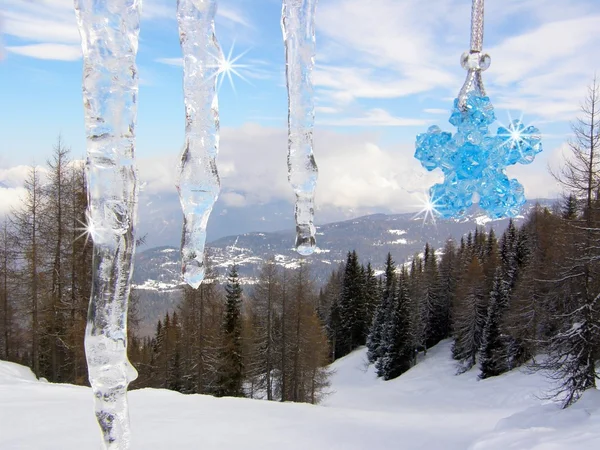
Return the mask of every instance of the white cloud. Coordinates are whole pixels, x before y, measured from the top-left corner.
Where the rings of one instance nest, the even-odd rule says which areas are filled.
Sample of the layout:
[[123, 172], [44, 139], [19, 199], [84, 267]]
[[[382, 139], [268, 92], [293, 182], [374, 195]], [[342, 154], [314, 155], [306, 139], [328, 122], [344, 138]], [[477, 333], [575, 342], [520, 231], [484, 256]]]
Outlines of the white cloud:
[[[412, 97], [397, 106], [400, 113], [411, 108], [415, 94], [429, 94], [434, 109], [439, 109], [441, 97], [456, 95], [464, 79], [464, 71], [458, 66], [458, 57], [468, 46], [470, 2], [455, 0], [431, 0], [420, 2], [398, 2], [394, 0], [333, 0], [319, 6], [317, 17], [317, 68], [314, 76], [318, 94], [327, 99], [330, 107], [352, 103], [365, 107], [362, 99], [383, 99]], [[573, 117], [584, 91], [600, 61], [600, 36], [597, 25], [600, 21], [600, 2], [584, 0], [566, 5], [563, 0], [507, 0], [486, 5], [486, 35], [484, 50], [491, 54], [492, 66], [484, 75], [484, 82], [496, 107], [522, 110], [541, 119], [558, 121]]]
[[74, 13], [70, 15], [64, 14], [44, 14], [41, 9], [40, 15], [34, 15], [34, 11], [26, 12], [19, 12], [7, 11], [4, 13], [5, 25], [5, 33], [12, 36], [31, 41], [54, 43], [80, 43], [80, 36], [76, 25]]
[[11, 210], [17, 207], [20, 203], [25, 193], [24, 189], [19, 187], [17, 188], [7, 188], [0, 186], [0, 220], [4, 219]]
[[[80, 45], [80, 38], [75, 16], [73, 0], [4, 0], [3, 23], [3, 32], [22, 41], [22, 45], [14, 45], [7, 49], [14, 53], [38, 59], [49, 59], [67, 61], [75, 60], [79, 58], [72, 47]], [[142, 20], [146, 21], [166, 19], [176, 21], [176, 2], [172, 0], [144, 0], [142, 8]], [[223, 5], [218, 10], [218, 18], [226, 23], [235, 26], [252, 27], [249, 21], [239, 9], [232, 5]], [[147, 25], [141, 24], [142, 29]]]
[[240, 194], [236, 192], [225, 192], [220, 195], [220, 199], [223, 201], [226, 206], [233, 207], [239, 207], [246, 206], [247, 204], [245, 196]]
[[34, 45], [10, 46], [6, 47], [7, 50], [12, 53], [39, 59], [57, 60], [64, 61], [73, 61], [81, 58], [81, 47], [77, 45], [53, 44], [32, 44]]
[[181, 57], [174, 57], [172, 58], [159, 58], [155, 59], [155, 63], [156, 62], [167, 65], [178, 67], [182, 67], [183, 65], [183, 58]]
[[[319, 171], [319, 179], [316, 196], [318, 209], [326, 211], [335, 211], [338, 216], [351, 210], [355, 212], [362, 209], [385, 208], [396, 211], [406, 210], [416, 202], [412, 193], [420, 193], [440, 176], [435, 173], [426, 173], [414, 158], [412, 146], [383, 148], [377, 145], [377, 135], [365, 133], [350, 135], [318, 129], [315, 134], [315, 153]], [[240, 128], [223, 128], [221, 136], [221, 147], [218, 162], [222, 187], [222, 198], [229, 207], [244, 206], [280, 200], [292, 201], [294, 196], [287, 179], [287, 133], [282, 129], [268, 128], [253, 124], [247, 124]], [[140, 159], [138, 163], [141, 180], [147, 184], [144, 188], [145, 193], [174, 192], [177, 154], [173, 153], [159, 159]]]
[[[433, 184], [442, 181], [441, 171], [427, 172], [413, 156], [414, 148], [412, 143], [397, 145], [382, 145], [376, 133], [362, 131], [349, 134], [317, 128], [315, 135], [315, 156], [319, 171], [316, 199], [318, 221], [330, 221], [373, 212], [401, 212], [418, 210], [422, 200], [422, 194]], [[279, 201], [293, 202], [294, 196], [287, 179], [287, 132], [283, 129], [269, 128], [253, 124], [248, 124], [238, 128], [223, 127], [221, 135], [221, 147], [218, 162], [222, 188], [221, 199], [228, 208], [245, 207]], [[162, 157], [152, 158], [138, 158], [137, 164], [142, 195], [156, 202], [152, 207], [172, 211], [178, 209], [178, 205], [159, 206], [166, 199], [174, 202], [179, 147], [164, 150]], [[564, 146], [545, 150], [532, 165], [511, 167], [508, 172], [511, 177], [516, 176], [525, 187], [528, 198], [557, 196], [561, 190], [547, 171], [547, 163], [556, 168], [566, 153]], [[0, 170], [0, 180], [8, 189], [0, 192], [0, 212], [15, 204], [21, 186], [29, 170], [26, 165]]]
[[[20, 165], [18, 166], [10, 167], [6, 168], [0, 167], [0, 219], [4, 218], [12, 209], [17, 207], [21, 203], [22, 199], [26, 192], [23, 186], [30, 172], [31, 168], [30, 166]], [[45, 175], [45, 168], [37, 166], [39, 167], [41, 176]]]
[[437, 115], [442, 114], [450, 114], [450, 109], [434, 108], [428, 108], [424, 109], [424, 112], [428, 114], [433, 114]]
[[357, 117], [333, 119], [326, 118], [324, 119], [317, 118], [317, 123], [321, 125], [334, 126], [355, 126], [364, 127], [387, 126], [403, 127], [406, 126], [421, 126], [427, 123], [425, 120], [396, 117], [391, 115], [386, 110], [375, 108], [368, 111], [361, 117]]
[[222, 18], [234, 24], [241, 25], [248, 28], [252, 28], [252, 26], [248, 19], [246, 18], [240, 10], [236, 9], [230, 5], [220, 5], [217, 10], [217, 15]]
[[335, 114], [340, 112], [339, 108], [324, 106], [317, 106], [316, 108], [315, 106], [315, 111], [318, 115], [320, 113], [323, 114]]

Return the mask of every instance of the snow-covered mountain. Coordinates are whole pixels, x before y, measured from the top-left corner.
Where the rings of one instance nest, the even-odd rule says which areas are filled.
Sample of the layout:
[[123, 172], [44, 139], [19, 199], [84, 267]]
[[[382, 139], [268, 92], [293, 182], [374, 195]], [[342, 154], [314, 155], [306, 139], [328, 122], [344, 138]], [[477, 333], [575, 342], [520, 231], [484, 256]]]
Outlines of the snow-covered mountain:
[[[294, 234], [292, 230], [273, 232], [254, 232], [224, 237], [208, 244], [213, 263], [221, 275], [225, 275], [228, 267], [235, 263], [239, 266], [241, 275], [249, 283], [255, 278], [263, 261], [272, 256], [282, 266], [295, 267], [301, 259], [310, 261], [315, 276], [323, 281], [340, 262], [345, 261], [347, 252], [355, 249], [363, 262], [370, 261], [375, 269], [383, 269], [386, 255], [390, 251], [396, 262], [401, 263], [410, 260], [415, 253], [422, 252], [426, 242], [438, 249], [442, 248], [449, 237], [458, 239], [479, 226], [494, 229], [499, 236], [508, 224], [508, 219], [492, 220], [481, 214], [474, 214], [459, 220], [450, 220], [425, 223], [413, 214], [400, 214], [394, 215], [376, 214], [345, 221], [332, 223], [317, 227], [317, 251], [307, 259], [300, 256], [293, 250]], [[180, 284], [179, 267], [179, 248], [167, 246], [151, 248], [147, 250], [139, 249], [135, 260], [134, 283], [140, 288], [160, 290], [169, 290]], [[532, 206], [531, 202], [523, 211], [524, 216]], [[520, 223], [523, 215], [514, 220]]]
[[[477, 227], [493, 228], [499, 236], [509, 223], [507, 219], [492, 221], [484, 215], [475, 213], [460, 220], [450, 220], [424, 223], [423, 219], [412, 214], [385, 215], [379, 214], [319, 226], [317, 230], [317, 251], [307, 259], [311, 264], [311, 269], [318, 282], [324, 283], [332, 270], [345, 260], [348, 250], [356, 250], [362, 262], [371, 262], [376, 271], [382, 271], [387, 253], [390, 252], [397, 263], [409, 261], [415, 253], [422, 252], [426, 242], [440, 250], [450, 236], [457, 240]], [[143, 335], [153, 330], [157, 320], [176, 304], [180, 297], [180, 256], [178, 247], [164, 246], [145, 250], [141, 247], [136, 255], [134, 275], [134, 283], [141, 300], [140, 305]], [[292, 230], [273, 232], [254, 232], [224, 237], [208, 244], [212, 260], [221, 277], [225, 277], [228, 268], [234, 263], [238, 264], [243, 283], [251, 283], [256, 279], [263, 261], [273, 256], [279, 264], [291, 268], [297, 266], [302, 258], [293, 250], [294, 234]], [[523, 210], [523, 216], [515, 219], [519, 223], [535, 203], [531, 201]]]
[[[578, 403], [564, 411], [558, 405], [540, 399], [550, 386], [541, 373], [531, 374], [518, 370], [480, 381], [476, 369], [457, 376], [455, 364], [451, 357], [451, 341], [443, 341], [429, 351], [423, 361], [397, 379], [386, 382], [376, 378], [372, 367], [366, 366], [366, 349], [360, 349], [332, 364], [331, 393], [320, 406], [231, 398], [217, 398], [201, 395], [186, 395], [160, 389], [144, 389], [129, 392], [132, 435], [131, 449], [197, 449], [214, 450], [243, 448], [247, 450], [351, 450], [390, 449], [499, 450], [512, 449], [595, 450], [600, 448], [600, 390], [587, 391]], [[0, 449], [72, 450], [99, 448], [100, 433], [93, 414], [91, 389], [86, 387], [37, 381], [28, 368], [0, 360]]]

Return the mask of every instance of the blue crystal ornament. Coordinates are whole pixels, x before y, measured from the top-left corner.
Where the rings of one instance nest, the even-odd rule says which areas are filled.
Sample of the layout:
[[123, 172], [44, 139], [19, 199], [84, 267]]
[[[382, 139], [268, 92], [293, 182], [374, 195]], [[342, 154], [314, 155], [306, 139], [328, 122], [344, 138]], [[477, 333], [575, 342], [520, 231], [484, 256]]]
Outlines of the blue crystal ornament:
[[518, 215], [521, 207], [525, 202], [523, 186], [515, 179], [509, 179], [505, 173], [505, 167], [519, 163], [526, 164], [533, 162], [536, 154], [542, 151], [541, 136], [539, 130], [532, 126], [525, 127], [520, 120], [514, 120], [506, 127], [499, 127], [496, 135], [490, 134], [489, 127], [495, 120], [493, 107], [488, 97], [480, 95], [477, 91], [472, 91], [466, 95], [466, 107], [463, 111], [459, 106], [459, 98], [455, 99], [452, 114], [448, 121], [458, 129], [455, 134], [443, 131], [437, 126], [430, 127], [428, 131], [417, 136], [415, 156], [429, 172], [439, 167], [445, 175], [444, 183], [433, 185], [429, 192], [430, 197], [436, 211], [444, 218], [461, 217], [472, 204], [474, 194], [478, 194], [480, 207], [492, 218], [511, 217]]
[[496, 119], [493, 106], [483, 87], [481, 73], [490, 66], [491, 58], [481, 51], [483, 38], [483, 0], [473, 0], [471, 50], [461, 55], [461, 64], [468, 72], [466, 80], [455, 102], [449, 122], [458, 129], [455, 134], [443, 131], [437, 126], [431, 126], [426, 133], [417, 135], [415, 157], [428, 172], [440, 167], [444, 174], [444, 183], [433, 185], [428, 192], [435, 212], [444, 218], [461, 217], [472, 205], [475, 198], [479, 198], [479, 205], [491, 218], [512, 217], [518, 215], [525, 199], [523, 186], [515, 179], [508, 179], [504, 168], [516, 164], [530, 164], [542, 149], [540, 130], [532, 126], [526, 126], [519, 120], [514, 120], [506, 127], [500, 126], [494, 136], [488, 129]]

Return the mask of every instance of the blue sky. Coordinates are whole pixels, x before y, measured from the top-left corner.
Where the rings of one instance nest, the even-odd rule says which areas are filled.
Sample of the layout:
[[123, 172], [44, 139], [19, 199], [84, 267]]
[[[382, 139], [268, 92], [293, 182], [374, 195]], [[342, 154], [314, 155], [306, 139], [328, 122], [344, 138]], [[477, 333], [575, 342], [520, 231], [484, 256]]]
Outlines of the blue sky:
[[[451, 131], [447, 120], [452, 102], [466, 76], [458, 57], [469, 45], [470, 0], [320, 0], [317, 7], [316, 129], [315, 154], [320, 170], [317, 217], [335, 218], [377, 211], [402, 212], [420, 203], [415, 195], [440, 178], [438, 173], [426, 174], [413, 157], [415, 135], [435, 123]], [[545, 150], [531, 166], [512, 168], [509, 173], [518, 177], [531, 197], [556, 195], [558, 188], [548, 174], [547, 165], [559, 162], [569, 135], [569, 122], [576, 118], [587, 87], [600, 64], [600, 3], [596, 0], [487, 0], [484, 49], [492, 56], [492, 67], [482, 75], [500, 121], [506, 122], [509, 113], [537, 125], [544, 134]], [[12, 202], [24, 165], [44, 163], [60, 132], [76, 158], [85, 154], [81, 90], [81, 60], [72, 0], [4, 0], [2, 15], [3, 48], [0, 63], [0, 179], [8, 188], [2, 194], [0, 213]], [[292, 199], [286, 176], [286, 92], [284, 84], [284, 54], [280, 26], [281, 0], [220, 0], [216, 34], [226, 54], [235, 42], [234, 55], [246, 52], [239, 62], [247, 67], [240, 70], [248, 82], [235, 79], [235, 92], [226, 81], [219, 92], [222, 135], [220, 161], [223, 189], [220, 201], [230, 209]], [[174, 192], [174, 166], [183, 141], [183, 105], [180, 58], [174, 0], [144, 0], [138, 59], [140, 82], [137, 153], [141, 179], [147, 194]]]

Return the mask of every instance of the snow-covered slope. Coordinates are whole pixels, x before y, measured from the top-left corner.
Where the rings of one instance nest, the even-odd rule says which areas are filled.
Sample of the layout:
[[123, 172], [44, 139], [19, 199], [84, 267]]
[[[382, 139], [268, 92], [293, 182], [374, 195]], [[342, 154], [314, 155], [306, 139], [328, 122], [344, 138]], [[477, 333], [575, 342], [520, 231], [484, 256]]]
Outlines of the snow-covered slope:
[[[376, 379], [372, 368], [365, 368], [365, 350], [357, 351], [333, 364], [332, 393], [321, 406], [276, 403], [245, 399], [217, 399], [205, 396], [185, 396], [171, 391], [146, 389], [130, 392], [131, 416], [134, 439], [133, 449], [274, 449], [348, 450], [359, 449], [442, 449], [446, 450], [535, 449], [600, 449], [600, 392], [591, 392], [570, 410], [564, 411], [538, 398], [548, 386], [541, 374], [529, 375], [516, 371], [494, 379], [478, 381], [475, 371], [455, 377], [450, 354], [450, 342], [444, 342], [431, 350], [421, 363], [398, 379], [388, 382]], [[91, 394], [89, 388], [36, 382], [27, 369], [0, 361], [0, 449], [98, 449], [99, 434], [93, 417]]]

